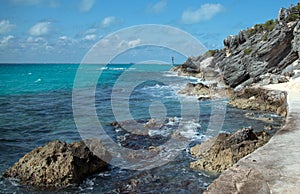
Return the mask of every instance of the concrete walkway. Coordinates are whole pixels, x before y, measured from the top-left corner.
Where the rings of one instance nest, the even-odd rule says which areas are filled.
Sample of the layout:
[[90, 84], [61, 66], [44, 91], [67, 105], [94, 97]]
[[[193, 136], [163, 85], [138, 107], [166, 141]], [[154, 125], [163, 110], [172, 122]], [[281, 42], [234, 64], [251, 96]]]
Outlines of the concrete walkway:
[[216, 180], [210, 185], [205, 193], [218, 193], [222, 194], [227, 193], [241, 193], [245, 194], [268, 193], [275, 194], [279, 193], [296, 194], [300, 194], [300, 89], [300, 82], [296, 82], [291, 85], [274, 85], [267, 88], [284, 90], [288, 92], [288, 102], [289, 110], [286, 125], [273, 136], [269, 142], [249, 155], [242, 159], [236, 164], [225, 172]]

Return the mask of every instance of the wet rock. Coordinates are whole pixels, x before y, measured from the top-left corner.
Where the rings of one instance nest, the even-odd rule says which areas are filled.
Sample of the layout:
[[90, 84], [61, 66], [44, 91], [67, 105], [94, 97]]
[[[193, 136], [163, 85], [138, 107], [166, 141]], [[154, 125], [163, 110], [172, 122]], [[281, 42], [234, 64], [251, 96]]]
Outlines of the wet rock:
[[243, 109], [258, 110], [266, 111], [271, 112], [279, 114], [277, 115], [286, 116], [287, 114], [287, 93], [282, 91], [275, 91], [259, 88], [251, 87], [253, 88], [247, 88], [240, 91], [236, 92], [230, 101], [229, 104], [234, 107]]
[[204, 95], [206, 96], [211, 94], [209, 86], [206, 85], [201, 83], [195, 83], [197, 84], [192, 83], [188, 83], [184, 89], [180, 91], [179, 90], [179, 94], [186, 94], [192, 96], [197, 96]]
[[[102, 145], [100, 141], [95, 139], [71, 143], [69, 144], [56, 140], [49, 142], [45, 146], [37, 148], [28, 153], [5, 172], [4, 177], [11, 177], [19, 179], [21, 184], [30, 185], [35, 187], [58, 188], [63, 188], [81, 183], [84, 178], [107, 168], [108, 164], [102, 160], [109, 161], [111, 157]], [[87, 147], [87, 143], [93, 147], [93, 152]], [[103, 159], [99, 159], [94, 153], [97, 153]]]
[[201, 144], [195, 146], [190, 149], [191, 154], [201, 159], [194, 162], [190, 163], [190, 167], [195, 170], [201, 170], [220, 173], [227, 169], [237, 162], [240, 159], [252, 152], [259, 147], [263, 145], [269, 140], [270, 136], [265, 132], [255, 133], [251, 127], [241, 129], [232, 134], [228, 134], [222, 133], [212, 139], [210, 139]]
[[207, 95], [200, 95], [199, 97], [198, 95], [198, 100], [201, 101], [211, 100], [211, 96]]

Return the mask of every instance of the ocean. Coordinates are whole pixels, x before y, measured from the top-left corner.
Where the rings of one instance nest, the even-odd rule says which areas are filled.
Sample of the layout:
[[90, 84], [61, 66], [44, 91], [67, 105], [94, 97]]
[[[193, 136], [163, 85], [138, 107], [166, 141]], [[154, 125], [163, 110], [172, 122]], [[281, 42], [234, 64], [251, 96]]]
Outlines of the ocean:
[[[245, 116], [246, 111], [233, 108], [227, 105], [228, 99], [226, 98], [197, 102], [196, 106], [184, 102], [196, 101], [194, 97], [177, 94], [189, 82], [198, 83], [198, 79], [190, 77], [179, 77], [173, 72], [169, 71], [172, 66], [155, 64], [113, 64], [105, 65], [91, 64], [84, 66], [77, 64], [0, 64], [0, 174], [2, 174], [22, 156], [33, 149], [55, 139], [68, 142], [79, 141], [85, 136], [76, 124], [76, 116], [73, 111], [74, 105], [81, 106], [74, 102], [74, 88], [78, 91], [91, 91], [91, 84], [96, 86], [93, 88], [94, 94], [81, 97], [82, 102], [86, 97], [93, 96], [97, 118], [108, 135], [119, 145], [132, 149], [145, 149], [151, 146], [157, 146], [164, 143], [176, 129], [176, 122], [182, 121], [185, 130], [182, 134], [189, 140], [186, 147], [178, 152], [177, 156], [168, 162], [142, 171], [134, 168], [126, 169], [116, 165], [111, 165], [107, 171], [88, 177], [81, 185], [63, 190], [58, 192], [67, 193], [118, 193], [130, 190], [132, 180], [138, 180], [136, 191], [142, 193], [156, 193], [160, 192], [171, 193], [201, 193], [218, 175], [194, 171], [189, 168], [189, 163], [195, 160], [189, 153], [188, 148], [209, 138], [211, 122], [216, 118], [222, 120], [217, 122], [217, 132], [232, 132], [240, 128], [251, 126], [256, 130], [261, 130], [266, 126], [271, 124], [260, 120], [254, 120]], [[122, 140], [127, 134], [123, 131], [115, 130], [109, 123], [116, 121], [121, 122], [132, 119], [139, 123], [145, 123], [152, 118], [164, 118], [164, 121], [172, 120], [175, 124], [166, 124], [163, 130], [154, 130], [146, 137], [141, 136], [126, 140], [126, 146]], [[1, 177], [0, 182], [0, 193], [16, 193], [39, 192], [33, 188], [20, 185], [13, 179], [5, 179]], [[274, 119], [273, 128], [278, 128], [283, 124], [284, 118], [272, 114], [260, 112], [254, 112], [255, 115], [266, 115]], [[98, 75], [95, 83], [89, 83], [88, 78], [94, 75]], [[80, 80], [79, 73], [85, 75], [84, 80]], [[222, 111], [214, 111], [220, 104]], [[123, 111], [126, 106], [129, 110]]]

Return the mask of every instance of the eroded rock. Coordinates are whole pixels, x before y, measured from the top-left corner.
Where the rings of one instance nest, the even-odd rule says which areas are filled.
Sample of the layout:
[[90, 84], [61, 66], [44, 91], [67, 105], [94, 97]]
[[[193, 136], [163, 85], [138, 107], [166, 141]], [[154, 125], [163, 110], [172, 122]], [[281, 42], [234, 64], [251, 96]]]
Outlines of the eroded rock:
[[[81, 183], [84, 178], [107, 168], [108, 164], [102, 160], [109, 161], [111, 157], [109, 153], [104, 148], [100, 141], [93, 139], [95, 140], [90, 140], [75, 142], [69, 144], [56, 140], [49, 142], [45, 146], [37, 148], [28, 153], [5, 172], [4, 177], [11, 177], [19, 179], [21, 184], [30, 185], [35, 187], [58, 188], [63, 188]], [[86, 144], [90, 144], [93, 150], [92, 153]], [[98, 156], [102, 156], [100, 160]], [[94, 153], [98, 155], [97, 157]]]
[[243, 128], [232, 134], [228, 134], [222, 133], [212, 139], [210, 139], [203, 143], [195, 146], [190, 149], [191, 154], [196, 157], [201, 158], [194, 162], [190, 163], [190, 168], [197, 170], [203, 170], [207, 171], [220, 173], [227, 169], [237, 162], [240, 159], [252, 152], [259, 147], [263, 145], [269, 140], [270, 136], [265, 132], [261, 132], [257, 133], [253, 132], [253, 129], [249, 127], [250, 128]]
[[287, 93], [282, 91], [274, 91], [261, 88], [247, 88], [237, 92], [236, 92], [230, 101], [229, 104], [234, 107], [243, 109], [258, 110], [267, 111], [275, 113], [282, 116], [286, 116], [287, 114]]

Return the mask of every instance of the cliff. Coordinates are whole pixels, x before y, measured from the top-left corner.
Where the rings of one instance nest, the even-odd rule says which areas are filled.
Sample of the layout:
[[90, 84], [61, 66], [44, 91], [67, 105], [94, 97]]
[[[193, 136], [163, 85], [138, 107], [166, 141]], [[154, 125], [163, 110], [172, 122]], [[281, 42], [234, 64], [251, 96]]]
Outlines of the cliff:
[[224, 41], [224, 48], [220, 50], [211, 50], [200, 56], [188, 58], [186, 62], [180, 66], [173, 68], [174, 71], [177, 71], [181, 74], [188, 74], [208, 80], [215, 79], [218, 74], [218, 83], [220, 79], [227, 85], [236, 90], [240, 90], [245, 87], [255, 84], [262, 85], [287, 82], [300, 68], [299, 60], [300, 50], [300, 2], [298, 5], [287, 9], [282, 7], [279, 12], [277, 20], [270, 20], [262, 24], [258, 24], [250, 28], [241, 31], [235, 36], [228, 36]]

